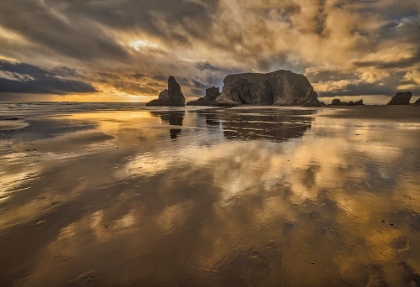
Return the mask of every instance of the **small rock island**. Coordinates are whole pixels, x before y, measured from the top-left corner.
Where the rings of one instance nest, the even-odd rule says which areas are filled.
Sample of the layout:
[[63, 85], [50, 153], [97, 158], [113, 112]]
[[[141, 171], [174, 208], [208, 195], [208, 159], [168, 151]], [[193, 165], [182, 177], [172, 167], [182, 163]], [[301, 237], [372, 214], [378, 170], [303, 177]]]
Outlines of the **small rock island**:
[[341, 102], [341, 100], [339, 99], [333, 99], [331, 105], [336, 106], [336, 105], [349, 106], [355, 106], [364, 105], [363, 99], [361, 99], [355, 102], [352, 101], [348, 102]]
[[218, 87], [213, 87], [206, 89], [206, 91], [205, 96], [198, 99], [197, 100], [188, 102], [187, 105], [198, 106], [209, 106], [214, 102], [216, 98], [220, 96], [221, 93], [220, 92]]
[[146, 104], [146, 106], [185, 106], [185, 98], [181, 90], [180, 86], [173, 76], [170, 76], [168, 80], [168, 89], [166, 89], [159, 94], [159, 98], [151, 101]]
[[397, 92], [396, 94], [387, 105], [409, 105], [412, 97], [412, 93], [410, 92]]

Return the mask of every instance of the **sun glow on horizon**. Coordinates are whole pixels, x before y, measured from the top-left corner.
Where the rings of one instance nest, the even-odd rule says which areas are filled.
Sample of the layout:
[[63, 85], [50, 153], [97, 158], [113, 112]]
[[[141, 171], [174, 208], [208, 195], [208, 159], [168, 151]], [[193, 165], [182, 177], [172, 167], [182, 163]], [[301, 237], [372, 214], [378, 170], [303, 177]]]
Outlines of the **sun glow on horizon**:
[[103, 93], [99, 94], [84, 94], [64, 95], [66, 96], [60, 95], [53, 95], [49, 101], [58, 102], [68, 101], [69, 102], [133, 102], [133, 103], [137, 102], [141, 103], [143, 102], [147, 102], [153, 99], [153, 97], [149, 96], [129, 94], [123, 93], [112, 94], [108, 93]]

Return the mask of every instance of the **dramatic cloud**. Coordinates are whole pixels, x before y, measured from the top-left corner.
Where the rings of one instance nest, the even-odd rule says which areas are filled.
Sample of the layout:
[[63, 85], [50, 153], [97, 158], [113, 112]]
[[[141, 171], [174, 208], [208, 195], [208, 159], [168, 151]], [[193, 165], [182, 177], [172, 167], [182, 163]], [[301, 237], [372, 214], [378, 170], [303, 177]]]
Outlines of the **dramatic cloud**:
[[64, 67], [57, 68], [51, 72], [28, 64], [20, 63], [12, 63], [4, 60], [0, 60], [0, 100], [1, 98], [1, 93], [22, 93], [45, 94], [57, 94], [80, 93], [91, 93], [96, 92], [95, 88], [89, 84], [81, 81], [62, 78], [63, 75], [66, 76], [70, 75], [74, 77], [79, 76], [75, 70]]
[[221, 87], [223, 79], [228, 73], [249, 72], [266, 72], [279, 69], [286, 69], [306, 74], [321, 96], [390, 95], [396, 91], [409, 89], [420, 96], [420, 66], [418, 1], [316, 0], [312, 1], [280, 0], [255, 1], [251, 0], [157, 0], [153, 1], [139, 0], [102, 1], [96, 0], [2, 0], [0, 6], [0, 59], [15, 63], [26, 63], [34, 69], [38, 67], [44, 74], [33, 71], [36, 75], [15, 72], [14, 76], [3, 72], [0, 77], [3, 92], [66, 94], [99, 91], [93, 95], [86, 95], [86, 100], [99, 100], [103, 98], [122, 101], [137, 98], [141, 100], [156, 96], [165, 86], [169, 75], [175, 76], [182, 86], [185, 95], [192, 97], [203, 94], [206, 87], [215, 85]]

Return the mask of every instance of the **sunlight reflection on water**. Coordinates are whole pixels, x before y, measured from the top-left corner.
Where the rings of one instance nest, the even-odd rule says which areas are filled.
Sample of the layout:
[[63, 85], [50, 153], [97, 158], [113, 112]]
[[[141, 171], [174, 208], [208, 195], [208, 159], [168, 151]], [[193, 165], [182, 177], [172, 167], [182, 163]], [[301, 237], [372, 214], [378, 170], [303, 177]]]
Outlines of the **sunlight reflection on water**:
[[[0, 253], [5, 255], [0, 260], [0, 285], [19, 281], [21, 286], [40, 286], [47, 280], [53, 285], [93, 283], [108, 286], [111, 282], [122, 285], [167, 286], [366, 286], [408, 286], [417, 280], [420, 267], [420, 151], [418, 147], [420, 136], [420, 122], [418, 118], [398, 121], [340, 116], [340, 112], [324, 109], [239, 108], [235, 109], [169, 109], [126, 111], [87, 111], [57, 116], [27, 116], [28, 127], [2, 134], [0, 144], [5, 148], [0, 160], [0, 174], [8, 187], [1, 191], [8, 196], [0, 202]], [[41, 122], [48, 122], [54, 132], [35, 137]], [[360, 107], [368, 114], [372, 107]], [[25, 174], [33, 174], [35, 169], [37, 176], [30, 178]], [[61, 266], [52, 272], [53, 266]]]

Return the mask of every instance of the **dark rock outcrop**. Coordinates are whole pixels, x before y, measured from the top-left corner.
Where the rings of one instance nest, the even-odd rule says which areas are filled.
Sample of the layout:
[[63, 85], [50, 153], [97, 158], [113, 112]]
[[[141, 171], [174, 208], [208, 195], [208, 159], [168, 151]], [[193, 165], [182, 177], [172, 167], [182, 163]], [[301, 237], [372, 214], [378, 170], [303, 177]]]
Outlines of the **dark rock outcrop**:
[[353, 106], [364, 105], [362, 98], [361, 100], [355, 102], [351, 101], [346, 104], [348, 106]]
[[355, 101], [345, 102], [340, 101], [342, 100], [337, 99], [333, 99], [332, 103], [330, 104], [336, 106], [336, 105], [347, 106], [351, 106], [364, 105], [363, 101], [362, 99], [358, 101], [354, 102]]
[[411, 100], [412, 94], [411, 92], [397, 92], [396, 94], [387, 105], [409, 105]]
[[257, 105], [267, 105], [288, 106], [292, 105], [315, 106], [320, 106], [317, 93], [316, 93], [306, 77], [302, 75], [293, 73], [289, 71], [281, 70], [265, 74], [255, 73], [238, 74], [225, 76], [223, 90], [220, 96], [215, 99], [212, 105], [223, 106], [237, 106], [242, 104]]
[[415, 101], [414, 105], [419, 106], [420, 106], [420, 98], [416, 101]]
[[213, 87], [206, 89], [206, 93], [205, 96], [200, 98], [195, 101], [191, 101], [187, 103], [187, 105], [196, 106], [209, 106], [213, 103], [216, 98], [220, 96], [220, 92], [218, 87]]
[[[323, 102], [322, 104], [317, 98], [317, 96], [316, 96], [314, 97], [313, 97], [307, 100], [302, 106], [307, 107], [319, 107], [323, 106]], [[315, 94], [317, 93], [315, 92], [314, 92]]]
[[168, 89], [161, 92], [158, 99], [153, 100], [146, 104], [146, 106], [185, 106], [185, 98], [181, 91], [181, 88], [173, 76], [170, 76], [168, 80]]
[[331, 105], [342, 105], [342, 104], [341, 100], [337, 99], [333, 99]]

